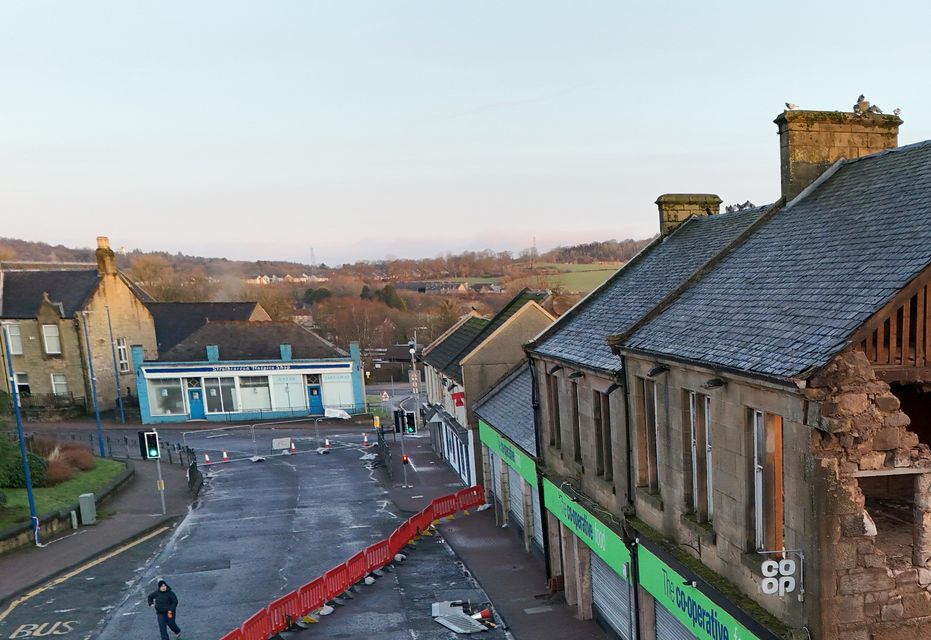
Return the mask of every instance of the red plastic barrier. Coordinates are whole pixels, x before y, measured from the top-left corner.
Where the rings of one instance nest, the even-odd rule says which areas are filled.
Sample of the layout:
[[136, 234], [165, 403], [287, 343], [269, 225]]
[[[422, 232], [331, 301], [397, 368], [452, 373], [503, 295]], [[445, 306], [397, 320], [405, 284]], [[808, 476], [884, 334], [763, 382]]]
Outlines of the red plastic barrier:
[[476, 486], [461, 490], [455, 494], [457, 498], [459, 509], [464, 510], [479, 506], [484, 503], [484, 488], [480, 485], [476, 485]]
[[306, 615], [324, 604], [326, 599], [326, 590], [324, 578], [322, 576], [314, 580], [305, 584], [298, 590], [299, 606], [300, 615]]
[[438, 519], [450, 516], [458, 510], [458, 500], [455, 494], [434, 499], [432, 503], [434, 519]]
[[409, 540], [407, 523], [405, 523], [400, 526], [389, 536], [388, 541], [389, 552], [391, 556], [393, 556], [402, 550]]
[[241, 629], [235, 629], [221, 638], [220, 640], [242, 640]]
[[368, 546], [364, 551], [367, 567], [365, 567], [369, 573], [386, 565], [392, 556], [387, 540]]
[[416, 534], [427, 530], [434, 520], [432, 506], [429, 506], [418, 513], [409, 520], [412, 524], [414, 529], [414, 534]]
[[336, 567], [325, 573], [323, 577], [326, 587], [326, 600], [332, 599], [347, 590], [350, 585], [348, 577], [348, 571], [345, 564]]
[[271, 627], [271, 632], [276, 633], [286, 630], [289, 626], [288, 618], [293, 624], [300, 616], [300, 605], [298, 591], [294, 591], [272, 602], [267, 608], [267, 612]]
[[346, 563], [349, 584], [355, 584], [364, 578], [367, 572], [367, 562], [364, 550], [363, 550], [349, 559]]
[[267, 640], [268, 636], [272, 633], [269, 619], [266, 610], [263, 609], [252, 616], [241, 626], [241, 636], [242, 640]]

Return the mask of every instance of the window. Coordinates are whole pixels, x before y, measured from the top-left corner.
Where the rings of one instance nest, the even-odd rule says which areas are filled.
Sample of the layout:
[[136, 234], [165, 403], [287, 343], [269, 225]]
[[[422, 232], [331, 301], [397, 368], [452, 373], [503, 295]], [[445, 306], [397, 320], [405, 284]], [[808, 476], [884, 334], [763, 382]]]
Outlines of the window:
[[704, 522], [711, 521], [713, 516], [713, 476], [711, 420], [711, 400], [709, 396], [694, 392], [687, 392], [688, 422], [689, 428], [687, 454], [689, 458], [687, 468], [690, 472], [687, 482], [691, 510], [699, 521]]
[[234, 378], [204, 378], [205, 387], [206, 407], [208, 413], [236, 412], [238, 407], [235, 383]]
[[241, 405], [243, 411], [254, 410], [271, 410], [271, 400], [269, 384], [269, 380], [267, 376], [240, 377]]
[[171, 378], [169, 379], [152, 379], [148, 380], [150, 414], [155, 415], [185, 415], [184, 390], [181, 378]]
[[613, 479], [613, 458], [610, 405], [610, 400], [608, 394], [593, 391], [593, 414], [595, 430], [596, 456], [596, 474], [609, 481]]
[[757, 551], [783, 549], [784, 539], [782, 427], [782, 416], [751, 410], [753, 482], [754, 495], [753, 504], [754, 544]]
[[46, 354], [61, 354], [61, 345], [58, 325], [53, 324], [42, 324], [42, 329], [45, 351]]
[[5, 323], [9, 349], [11, 355], [23, 355], [23, 348], [21, 334], [21, 328], [19, 324], [10, 322], [12, 323]]
[[15, 379], [18, 395], [21, 397], [31, 397], [31, 390], [27, 373], [15, 373]]
[[129, 354], [127, 345], [126, 338], [118, 338], [116, 347], [119, 370], [122, 373], [128, 373], [130, 370]]
[[578, 384], [574, 381], [570, 383], [571, 401], [572, 434], [573, 440], [573, 452], [574, 460], [581, 465], [582, 461], [581, 438], [580, 422], [579, 397]]
[[561, 430], [559, 404], [559, 398], [558, 379], [552, 374], [547, 374], [546, 377], [548, 400], [550, 435], [550, 445], [556, 448], [561, 448]]
[[275, 410], [302, 411], [307, 409], [308, 401], [307, 391], [303, 379], [301, 375], [278, 375], [271, 377], [273, 402]]
[[69, 396], [69, 390], [66, 376], [63, 374], [51, 374], [52, 391], [55, 396]]
[[655, 381], [641, 378], [640, 408], [641, 408], [638, 424], [638, 486], [645, 487], [652, 491], [658, 491], [659, 487], [657, 447], [657, 395]]

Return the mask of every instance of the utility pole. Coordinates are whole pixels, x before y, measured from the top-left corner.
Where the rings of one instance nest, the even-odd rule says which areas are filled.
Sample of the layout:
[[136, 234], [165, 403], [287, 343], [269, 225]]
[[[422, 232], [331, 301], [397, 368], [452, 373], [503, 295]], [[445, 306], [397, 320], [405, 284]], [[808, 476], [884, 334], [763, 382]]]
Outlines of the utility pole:
[[117, 407], [118, 405], [121, 424], [125, 424], [125, 415], [121, 393], [121, 389], [120, 374], [116, 348], [109, 305], [105, 305], [107, 316], [115, 378]]
[[87, 354], [88, 369], [91, 385], [92, 402], [94, 407], [99, 449], [99, 454], [101, 458], [106, 457], [99, 407], [96, 390], [96, 380], [93, 367], [91, 347], [89, 337], [87, 321], [88, 311], [82, 311], [85, 342]]
[[19, 394], [11, 357], [10, 341], [7, 324], [0, 322], [0, 328], [2, 332], [4, 347], [8, 368], [12, 403], [14, 408], [23, 469], [32, 524], [33, 524], [34, 536], [36, 546], [42, 546], [39, 541], [39, 523], [35, 503], [22, 423]]

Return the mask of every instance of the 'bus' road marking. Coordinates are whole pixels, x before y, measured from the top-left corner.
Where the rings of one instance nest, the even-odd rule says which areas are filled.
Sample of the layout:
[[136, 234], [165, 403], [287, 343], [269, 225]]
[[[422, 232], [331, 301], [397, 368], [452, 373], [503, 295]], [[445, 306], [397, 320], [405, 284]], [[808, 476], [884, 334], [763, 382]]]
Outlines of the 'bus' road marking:
[[16, 607], [43, 592], [66, 581], [75, 576], [116, 556], [170, 529], [170, 526], [164, 526], [103, 556], [78, 567], [59, 577], [46, 583], [15, 599], [0, 615], [0, 621], [4, 620]]

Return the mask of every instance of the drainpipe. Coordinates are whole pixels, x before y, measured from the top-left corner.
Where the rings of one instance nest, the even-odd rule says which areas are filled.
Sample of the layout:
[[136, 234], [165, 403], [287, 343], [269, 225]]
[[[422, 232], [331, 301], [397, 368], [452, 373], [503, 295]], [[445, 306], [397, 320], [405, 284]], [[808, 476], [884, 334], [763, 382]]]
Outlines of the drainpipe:
[[[532, 356], [528, 354], [528, 361], [532, 380], [531, 391], [531, 397], [534, 419], [534, 432], [537, 451], [537, 462], [542, 459], [543, 444], [541, 439], [540, 418], [540, 407], [537, 382], [537, 376]], [[548, 519], [545, 507], [544, 494], [540, 465], [538, 463], [536, 476], [538, 493], [538, 500], [540, 501], [541, 523], [542, 534], [544, 542], [544, 551], [545, 573], [548, 580], [552, 578], [551, 569], [551, 562], [549, 548]]]
[[[621, 371], [624, 378], [624, 391], [625, 433], [626, 447], [627, 505], [631, 512], [634, 508], [632, 458], [633, 460], [630, 413], [630, 378], [625, 356], [613, 349], [621, 360]], [[631, 554], [631, 581], [633, 596], [633, 612], [634, 638], [640, 638], [640, 604], [638, 559], [639, 546], [636, 538], [629, 546]], [[624, 527], [625, 534], [628, 527]]]

